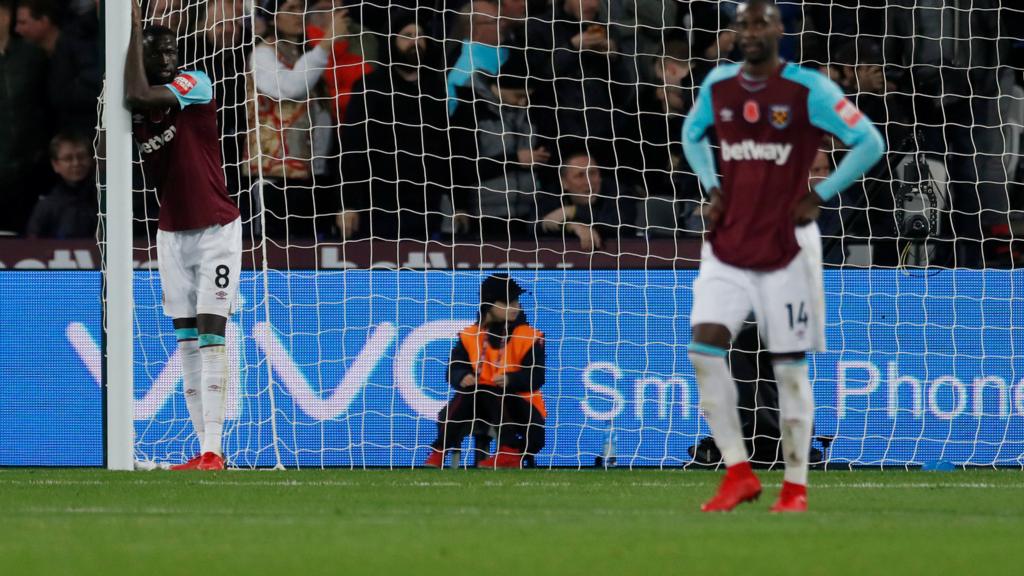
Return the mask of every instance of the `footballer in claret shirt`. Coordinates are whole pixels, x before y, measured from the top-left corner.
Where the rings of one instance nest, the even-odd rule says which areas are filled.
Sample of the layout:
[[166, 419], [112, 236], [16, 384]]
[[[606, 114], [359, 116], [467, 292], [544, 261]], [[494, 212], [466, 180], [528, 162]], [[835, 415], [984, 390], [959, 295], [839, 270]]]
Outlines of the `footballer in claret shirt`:
[[132, 111], [133, 133], [139, 149], [148, 183], [156, 187], [160, 201], [157, 249], [165, 315], [172, 317], [182, 364], [185, 399], [193, 426], [201, 444], [198, 455], [171, 469], [223, 470], [222, 441], [228, 375], [224, 328], [235, 307], [241, 262], [241, 223], [238, 209], [226, 192], [212, 83], [206, 74], [198, 70], [179, 71], [175, 33], [165, 27], [151, 26], [143, 30], [138, 5], [132, 1], [132, 28], [125, 68], [125, 102]]
[[[771, 354], [779, 388], [784, 454], [786, 466], [783, 490], [772, 509], [776, 512], [805, 512], [808, 459], [814, 406], [805, 353], [824, 349], [824, 304], [820, 235], [815, 223], [820, 203], [847, 188], [880, 159], [885, 147], [880, 133], [832, 81], [820, 73], [780, 59], [778, 47], [783, 31], [778, 8], [769, 0], [751, 0], [739, 6], [736, 23], [744, 62], [718, 66], [705, 78], [694, 107], [683, 126], [683, 151], [711, 199], [706, 213], [708, 230], [699, 273], [694, 283], [689, 356], [696, 372], [703, 409], [728, 470], [717, 494], [701, 508], [706, 511], [726, 511], [760, 496], [761, 486], [748, 463], [737, 410], [737, 392], [726, 362], [727, 349], [752, 311]], [[851, 147], [834, 173], [808, 190], [808, 175], [822, 138], [828, 132]], [[717, 159], [707, 136], [712, 128], [718, 144]]]

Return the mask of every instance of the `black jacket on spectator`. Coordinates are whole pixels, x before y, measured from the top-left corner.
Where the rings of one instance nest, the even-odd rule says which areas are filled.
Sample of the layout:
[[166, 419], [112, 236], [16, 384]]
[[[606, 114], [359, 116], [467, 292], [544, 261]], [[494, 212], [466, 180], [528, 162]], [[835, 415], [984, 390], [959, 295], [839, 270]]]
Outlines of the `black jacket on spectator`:
[[101, 90], [103, 70], [98, 44], [98, 30], [99, 22], [93, 10], [63, 27], [50, 61], [49, 84], [49, 97], [56, 125], [60, 130], [76, 132], [87, 136], [94, 133], [97, 123], [97, 98]]
[[501, 67], [501, 76], [497, 77], [478, 70], [473, 76], [469, 85], [458, 88], [459, 99], [465, 102], [452, 117], [452, 138], [454, 165], [457, 169], [452, 194], [453, 207], [456, 213], [479, 217], [479, 232], [482, 239], [503, 239], [530, 234], [536, 219], [537, 166], [518, 163], [518, 150], [537, 148], [530, 120], [529, 106], [516, 106], [502, 101], [495, 93], [495, 87], [520, 89], [524, 87], [525, 68], [511, 68], [514, 56]]
[[410, 81], [400, 74], [403, 64], [380, 66], [355, 85], [342, 128], [342, 210], [370, 210], [369, 223], [364, 217], [359, 234], [382, 238], [424, 239], [437, 229], [438, 201], [449, 187], [450, 177], [447, 103], [445, 77], [432, 65], [421, 66], [417, 77]]
[[47, 59], [44, 52], [19, 38], [11, 36], [5, 52], [0, 53], [0, 204], [4, 205], [0, 213], [0, 230], [21, 231], [41, 187], [45, 189], [49, 172], [46, 162], [46, 148], [50, 130], [50, 122], [46, 114]]
[[[617, 192], [617, 185], [613, 178], [605, 177], [602, 181], [601, 191], [590, 205], [577, 206], [574, 217], [568, 220], [566, 224], [575, 223], [593, 225], [604, 241], [635, 238], [638, 231], [635, 225], [637, 210], [637, 199]], [[549, 213], [563, 206], [572, 205], [567, 194], [561, 198], [552, 194], [540, 193], [538, 201], [541, 220]], [[565, 233], [561, 231], [553, 233], [544, 231], [543, 220], [537, 227], [539, 235], [550, 237], [556, 235], [562, 238]]]
[[62, 181], [53, 187], [50, 193], [40, 198], [32, 212], [28, 222], [26, 233], [29, 237], [62, 239], [67, 238], [87, 238], [95, 236], [97, 227], [98, 202], [96, 188], [93, 178], [89, 177], [73, 187]]
[[683, 154], [681, 138], [682, 126], [692, 101], [689, 93], [684, 93], [683, 99], [687, 104], [687, 110], [666, 112], [663, 103], [655, 95], [656, 88], [650, 87], [641, 91], [639, 103], [640, 111], [634, 125], [634, 131], [624, 133], [617, 147], [621, 166], [620, 173], [624, 181], [637, 183], [650, 196], [670, 196], [678, 200], [692, 200], [699, 203], [701, 195], [697, 179]]
[[538, 86], [530, 102], [536, 107], [533, 123], [544, 137], [577, 149], [584, 143], [602, 167], [613, 166], [612, 139], [615, 134], [615, 126], [623, 120], [619, 112], [635, 108], [635, 81], [631, 57], [625, 53], [628, 40], [620, 37], [621, 27], [613, 24], [608, 26], [608, 37], [620, 46], [616, 51], [607, 54], [589, 50], [582, 51], [572, 46], [571, 39], [589, 26], [576, 20], [562, 9], [561, 2], [556, 2], [550, 21], [531, 18], [526, 33], [530, 47], [526, 55], [531, 76], [536, 75], [540, 78], [554, 78], [550, 84]]

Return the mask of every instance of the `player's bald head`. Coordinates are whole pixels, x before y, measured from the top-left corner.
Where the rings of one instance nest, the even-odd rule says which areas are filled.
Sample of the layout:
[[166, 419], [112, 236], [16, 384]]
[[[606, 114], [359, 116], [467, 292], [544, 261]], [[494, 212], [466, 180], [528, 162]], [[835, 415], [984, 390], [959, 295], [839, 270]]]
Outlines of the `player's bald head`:
[[773, 0], [749, 0], [738, 6], [737, 11], [738, 16], [749, 11], [752, 17], [755, 13], [770, 22], [781, 22], [780, 12], [775, 4]]
[[739, 35], [739, 45], [745, 61], [752, 64], [778, 60], [778, 45], [783, 33], [783, 28], [779, 11], [772, 0], [750, 0], [740, 5], [737, 13], [736, 28]]
[[173, 78], [177, 68], [177, 50], [175, 33], [166, 27], [153, 25], [146, 28], [143, 32], [142, 38], [143, 50], [143, 58], [147, 76], [152, 83], [162, 84], [170, 82]]

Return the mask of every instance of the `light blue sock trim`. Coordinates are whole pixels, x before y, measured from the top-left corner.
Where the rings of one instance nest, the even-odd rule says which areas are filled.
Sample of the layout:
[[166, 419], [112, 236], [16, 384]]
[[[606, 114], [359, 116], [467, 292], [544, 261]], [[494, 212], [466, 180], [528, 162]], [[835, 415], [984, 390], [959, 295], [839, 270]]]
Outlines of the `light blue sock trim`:
[[199, 346], [202, 347], [206, 346], [225, 345], [225, 337], [223, 336], [212, 334], [201, 334], [198, 336]]
[[199, 336], [197, 328], [179, 328], [175, 330], [176, 337], [178, 341], [186, 340], [196, 340]]
[[696, 342], [691, 342], [688, 346], [689, 351], [694, 353], [723, 358], [728, 354], [726, 350], [712, 345]]

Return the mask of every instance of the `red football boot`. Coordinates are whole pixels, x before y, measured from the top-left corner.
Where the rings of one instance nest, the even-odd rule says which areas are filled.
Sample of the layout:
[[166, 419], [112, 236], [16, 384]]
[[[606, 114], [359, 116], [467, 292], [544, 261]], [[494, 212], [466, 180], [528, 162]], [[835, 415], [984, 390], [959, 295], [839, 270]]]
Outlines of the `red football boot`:
[[758, 479], [747, 462], [728, 467], [724, 478], [715, 496], [702, 505], [701, 510], [705, 512], [719, 512], [730, 511], [740, 504], [744, 502], [757, 500], [761, 493], [761, 485]]
[[807, 505], [806, 486], [788, 482], [784, 482], [778, 499], [771, 509], [772, 513], [801, 513], [807, 511]]
[[200, 461], [196, 468], [197, 470], [212, 471], [225, 470], [225, 464], [222, 456], [212, 452], [205, 452], [202, 456]]
[[174, 465], [170, 467], [170, 470], [175, 471], [189, 470], [193, 470], [197, 469], [202, 457], [201, 455], [197, 455], [186, 462], [182, 464]]
[[496, 455], [485, 459], [478, 464], [479, 468], [516, 469], [522, 468], [523, 455], [515, 449], [504, 446], [500, 446]]
[[438, 469], [443, 468], [444, 458], [444, 454], [442, 451], [431, 448], [430, 454], [424, 462], [422, 467], [430, 468], [434, 468]]

